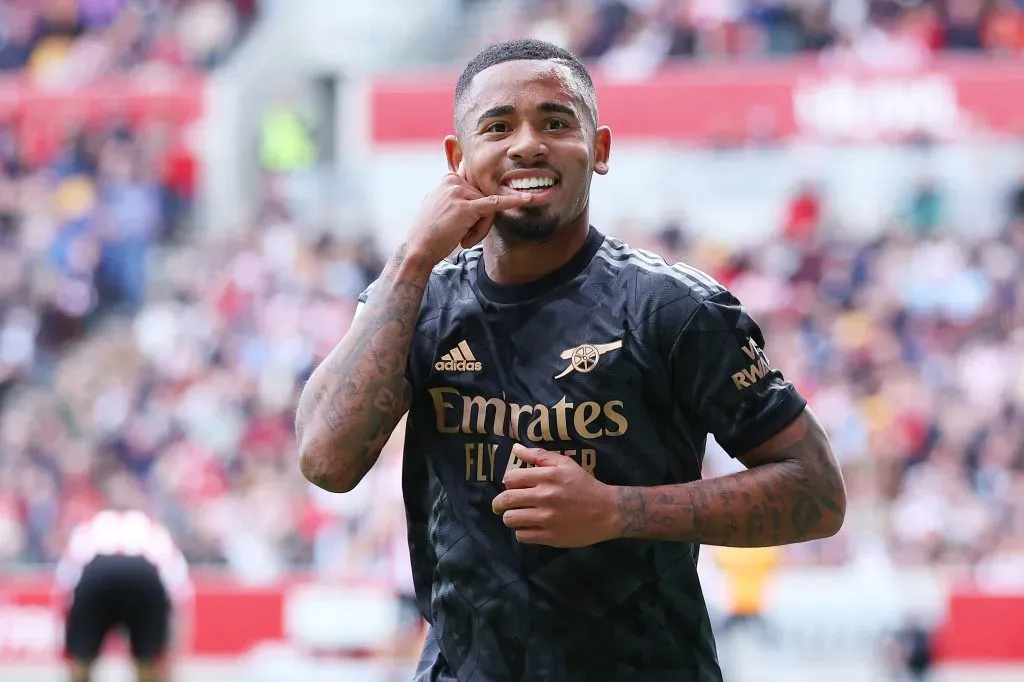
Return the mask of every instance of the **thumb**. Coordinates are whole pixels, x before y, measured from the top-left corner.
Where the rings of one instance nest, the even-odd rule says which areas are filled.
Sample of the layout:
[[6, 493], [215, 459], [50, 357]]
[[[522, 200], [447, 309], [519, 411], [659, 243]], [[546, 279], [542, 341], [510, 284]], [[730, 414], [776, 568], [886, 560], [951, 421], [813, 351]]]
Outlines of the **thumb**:
[[460, 246], [464, 249], [469, 249], [482, 241], [487, 235], [490, 230], [493, 219], [493, 216], [485, 216], [477, 221], [470, 229], [460, 242]]
[[556, 466], [562, 457], [540, 448], [529, 448], [520, 444], [514, 444], [512, 448], [512, 455], [527, 463], [537, 466]]

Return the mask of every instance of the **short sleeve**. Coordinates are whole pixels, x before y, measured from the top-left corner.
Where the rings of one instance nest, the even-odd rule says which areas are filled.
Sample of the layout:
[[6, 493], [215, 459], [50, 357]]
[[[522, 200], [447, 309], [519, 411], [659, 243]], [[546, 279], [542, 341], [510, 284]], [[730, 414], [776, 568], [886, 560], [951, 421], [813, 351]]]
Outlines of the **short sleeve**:
[[684, 407], [699, 419], [703, 426], [729, 454], [735, 457], [763, 444], [799, 416], [806, 406], [806, 401], [778, 369], [772, 366], [765, 351], [765, 342], [761, 329], [729, 291], [721, 291], [702, 302], [680, 331], [671, 349], [670, 364], [675, 390]]

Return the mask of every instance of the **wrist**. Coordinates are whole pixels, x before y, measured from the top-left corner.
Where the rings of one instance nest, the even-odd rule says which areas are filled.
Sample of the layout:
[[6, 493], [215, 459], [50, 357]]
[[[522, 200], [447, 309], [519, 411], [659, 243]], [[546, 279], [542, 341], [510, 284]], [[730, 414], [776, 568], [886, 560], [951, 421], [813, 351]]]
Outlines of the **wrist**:
[[600, 518], [599, 522], [602, 528], [602, 533], [609, 541], [624, 538], [620, 500], [628, 488], [621, 486], [605, 485], [604, 503], [600, 507]]
[[402, 244], [396, 252], [392, 260], [397, 275], [401, 278], [409, 278], [426, 281], [437, 262], [430, 254], [412, 244], [407, 242]]

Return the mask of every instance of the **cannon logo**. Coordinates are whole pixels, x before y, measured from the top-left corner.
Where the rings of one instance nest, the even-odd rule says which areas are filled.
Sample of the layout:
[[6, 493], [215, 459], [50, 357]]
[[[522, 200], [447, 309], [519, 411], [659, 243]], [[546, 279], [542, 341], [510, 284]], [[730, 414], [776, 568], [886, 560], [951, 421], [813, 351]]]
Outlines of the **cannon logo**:
[[439, 372], [453, 373], [460, 372], [478, 372], [482, 371], [482, 363], [477, 360], [465, 340], [462, 340], [447, 353], [442, 356], [439, 361], [435, 363], [435, 370]]

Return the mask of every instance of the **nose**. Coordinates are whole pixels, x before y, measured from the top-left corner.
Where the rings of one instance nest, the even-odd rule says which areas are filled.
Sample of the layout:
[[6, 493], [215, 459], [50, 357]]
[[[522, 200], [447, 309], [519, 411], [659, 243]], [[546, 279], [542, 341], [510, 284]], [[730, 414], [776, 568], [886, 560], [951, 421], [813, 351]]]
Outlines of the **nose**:
[[511, 139], [510, 145], [507, 151], [507, 156], [519, 163], [531, 165], [545, 159], [548, 153], [548, 147], [541, 134], [532, 125], [524, 124], [517, 129]]

